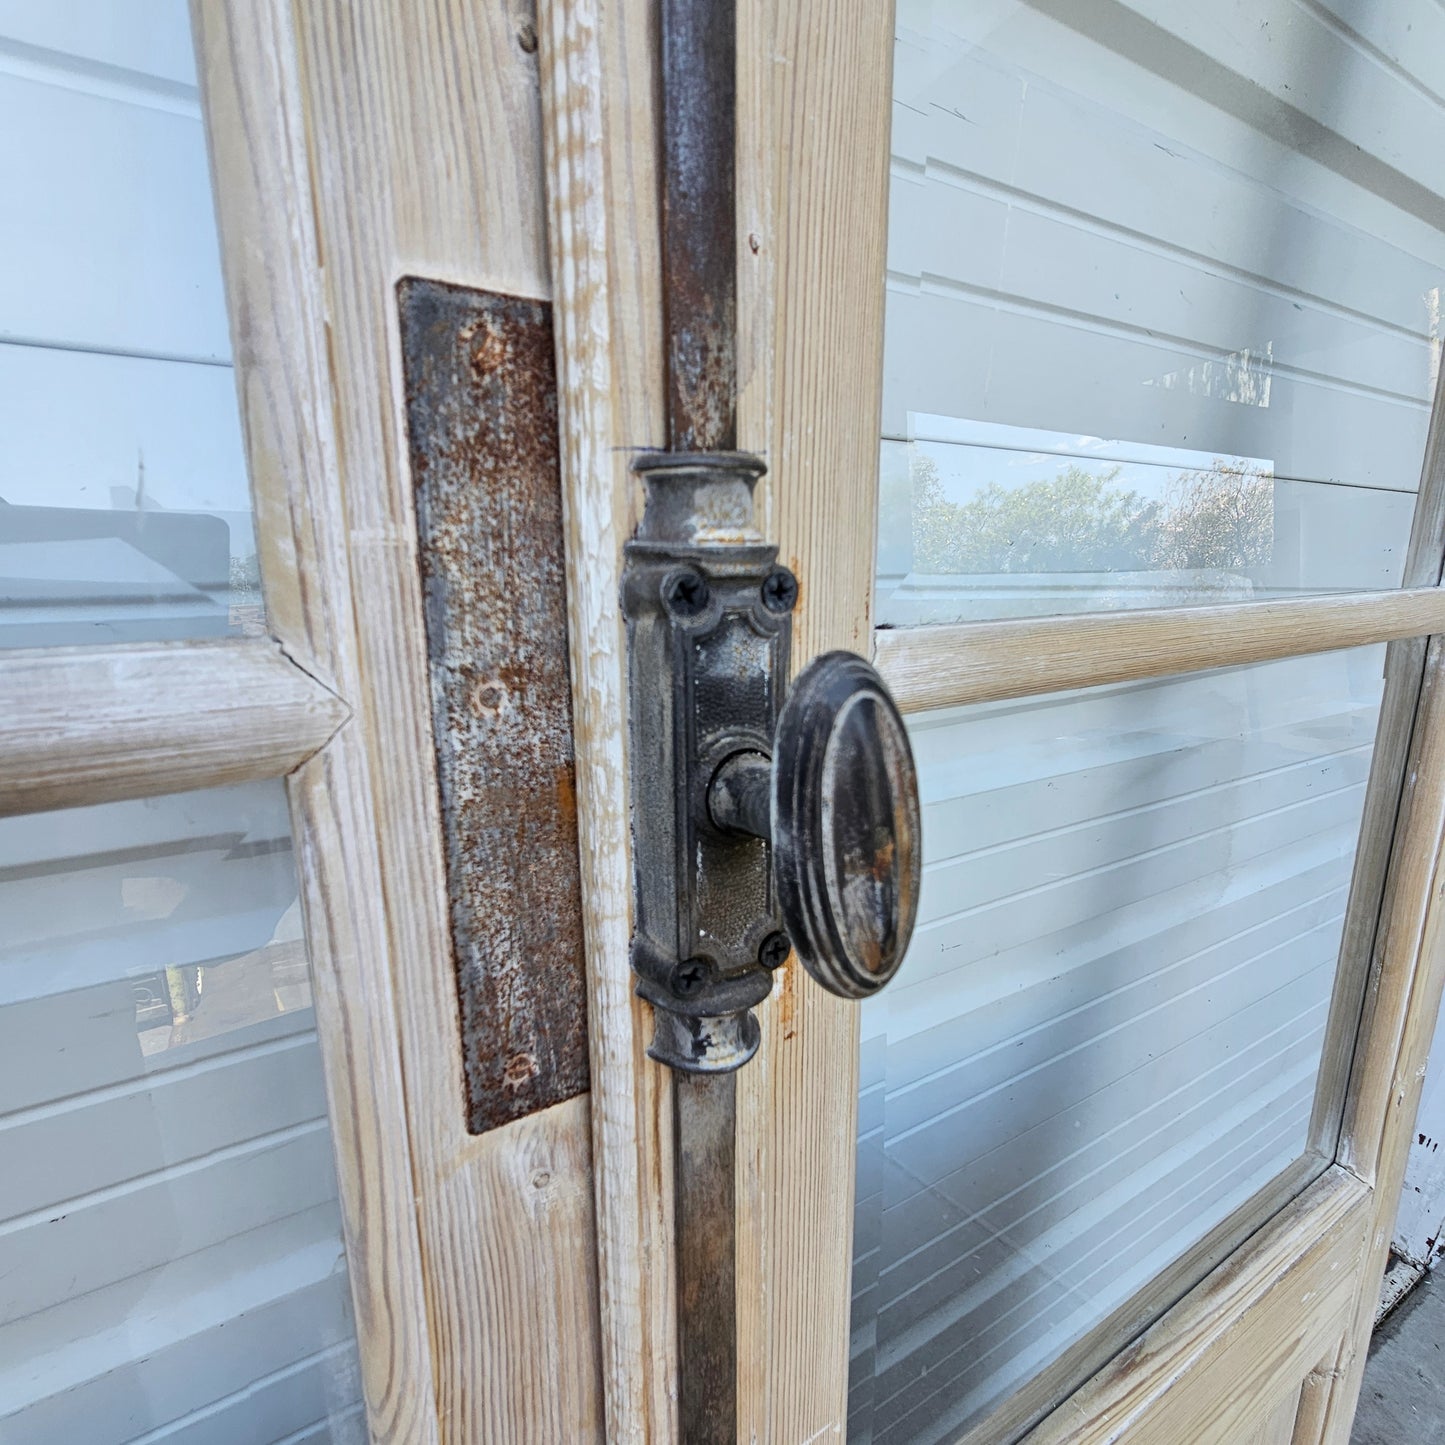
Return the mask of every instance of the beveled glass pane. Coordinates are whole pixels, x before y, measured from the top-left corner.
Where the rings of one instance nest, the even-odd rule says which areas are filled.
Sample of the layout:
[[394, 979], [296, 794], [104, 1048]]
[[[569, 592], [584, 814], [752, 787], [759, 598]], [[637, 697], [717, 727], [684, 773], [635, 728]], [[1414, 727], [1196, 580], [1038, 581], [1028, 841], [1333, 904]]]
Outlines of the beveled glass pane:
[[139, 1440], [295, 1441], [357, 1445], [366, 1439], [328, 1119], [283, 784], [274, 782], [0, 820], [0, 1377], [0, 1437], [9, 1445], [126, 1445]]
[[1372, 647], [1023, 701], [962, 707], [910, 720], [924, 803], [925, 869], [918, 930], [898, 978], [863, 1007], [849, 1439], [885, 1445], [949, 1440], [1056, 1359], [1252, 1197], [1307, 1156], [1308, 1132], [1382, 690], [1383, 648]]
[[1438, 158], [1445, 134], [1438, 78], [1445, 56], [1445, 19], [1430, 0], [1395, 5], [1279, 7], [1215, 18], [1207, 5], [1080, 11], [1065, 4], [899, 0], [896, 32], [876, 619], [885, 626], [1391, 587], [1399, 581], [1439, 357], [1445, 237]]
[[8, 0], [0, 8], [0, 178], [6, 201], [0, 228], [0, 646], [30, 646], [207, 636], [258, 631], [262, 624], [255, 536], [241, 440], [204, 135], [185, 4], [40, 6]]

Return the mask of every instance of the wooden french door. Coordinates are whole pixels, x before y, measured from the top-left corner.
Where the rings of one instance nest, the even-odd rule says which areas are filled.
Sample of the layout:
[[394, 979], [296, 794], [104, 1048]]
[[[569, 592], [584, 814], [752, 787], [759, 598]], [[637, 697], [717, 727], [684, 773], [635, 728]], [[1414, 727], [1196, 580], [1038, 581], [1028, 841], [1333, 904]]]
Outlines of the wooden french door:
[[[547, 294], [535, 25], [497, 6], [179, 4], [135, 12], [122, 6], [15, 8], [3, 18], [4, 165], [18, 220], [6, 238], [0, 669], [0, 934], [4, 935], [0, 1117], [4, 1274], [0, 1433], [8, 1440], [438, 1441], [602, 1439], [604, 1410], [585, 1066], [541, 1106], [477, 1133], [467, 1103], [405, 420], [391, 382], [403, 275], [485, 287], [537, 305]], [[512, 1057], [500, 1098], [525, 1103], [534, 1061]], [[567, 757], [547, 788], [548, 820], [570, 818]], [[556, 511], [555, 420], [544, 438]], [[529, 957], [557, 929], [535, 915]], [[479, 718], [517, 715], [478, 692]], [[566, 661], [558, 599], [549, 641]]]
[[[365, 1427], [376, 1441], [667, 1440], [677, 1436], [669, 1077], [644, 1054], [649, 1028], [628, 967], [631, 904], [621, 551], [638, 515], [630, 455], [664, 441], [655, 28], [646, 3], [270, 3], [197, 0], [192, 10], [265, 598], [265, 638], [17, 654], [0, 664], [18, 708], [0, 734], [11, 811], [287, 777], [354, 1305]], [[1298, 585], [1236, 559], [1221, 604], [1018, 617], [928, 613], [879, 631], [880, 440], [913, 449], [900, 481], [913, 517], [930, 497], [944, 542], [896, 603], [946, 605], [991, 568], [948, 552], [948, 527], [972, 498], [941, 465], [944, 446], [1002, 449], [998, 432], [939, 435], [885, 420], [885, 288], [981, 301], [985, 312], [1031, 315], [1041, 349], [1063, 341], [1090, 303], [1094, 334], [1137, 339], [1161, 328], [1108, 312], [1085, 241], [1126, 232], [1153, 264], [1181, 264], [1191, 246], [1112, 216], [1087, 190], [1066, 201], [967, 152], [895, 154], [893, 181], [946, 172], [954, 219], [889, 231], [890, 135], [909, 106], [962, 128], [1034, 125], [1030, 95], [1064, 108], [1051, 143], [1062, 173], [1092, 174], [1064, 143], [1093, 133], [1099, 107], [1068, 122], [1091, 57], [1108, 88], [1140, 97], [1119, 135], [1169, 159], [1170, 79], [1194, 70], [1214, 88], [1193, 96], [1198, 186], [1231, 170], [1206, 144], [1255, 127], [1273, 190], [1288, 190], [1300, 133], [1317, 140], [1311, 216], [1365, 197], [1376, 227], [1404, 215], [1388, 275], [1419, 276], [1439, 219], [1411, 142], [1351, 161], [1363, 109], [1283, 99], [1300, 77], [1259, 61], [1251, 19], [1196, 17], [1166, 5], [960, 7], [919, 14], [860, 3], [745, 1], [738, 14], [739, 444], [768, 458], [758, 522], [801, 582], [795, 663], [830, 646], [870, 653], [918, 725], [926, 767], [985, 770], [941, 730], [1064, 759], [1081, 746], [1079, 717], [1052, 737], [1037, 722], [1046, 706], [1094, 709], [1092, 745], [1153, 728], [1182, 737], [1176, 794], [1216, 785], [1262, 798], [1286, 765], [1207, 770], [1291, 748], [1348, 833], [1337, 953], [1323, 999], [1294, 1154], [1118, 1292], [1107, 1278], [1069, 1285], [1088, 1321], [1014, 1361], [1007, 1388], [950, 1400], [941, 1381], [892, 1377], [921, 1413], [873, 1418], [874, 1439], [1345, 1441], [1440, 982], [1435, 877], [1445, 806], [1439, 685], [1441, 456], [1425, 438], [1432, 314], [1383, 317], [1220, 252], [1210, 282], [1259, 280], [1284, 320], [1315, 306], [1397, 371], [1333, 377], [1336, 426], [1353, 435], [1363, 400], [1399, 405], [1415, 431], [1414, 476], [1395, 470], [1375, 490], [1419, 498], [1405, 562]], [[439, 574], [416, 399], [430, 395], [408, 346], [418, 283], [478, 308], [458, 386], [477, 385], [507, 353], [496, 306], [549, 306], [556, 358], [553, 460], [559, 532], [515, 528], [564, 589], [572, 748], [542, 801], [576, 836], [570, 922], [575, 996], [585, 1008], [585, 1076], [529, 1103], [534, 1053], [469, 1051], [478, 997], [458, 985], [458, 896], [476, 888], [450, 832], [456, 772], [540, 703], [515, 673], [469, 677], [467, 748], [442, 735], [431, 586]], [[848, 1416], [879, 1367], [858, 1344], [853, 1234], [860, 1127], [860, 1018], [788, 964], [762, 1013], [763, 1047], [738, 1079], [739, 1438], [791, 1445], [864, 1433]], [[1252, 334], [1135, 378], [1145, 402], [1282, 409], [1319, 367], [1288, 352], [1286, 327], [1264, 364]], [[936, 256], [893, 256], [894, 240], [977, 238], [979, 199], [1025, 224], [1085, 222], [1047, 297], [1024, 275], [950, 275]], [[1009, 445], [1054, 458], [1063, 434], [1159, 448], [1183, 442], [1027, 405], [1004, 372], [1013, 412], [930, 401], [902, 411], [1029, 432]], [[1366, 35], [1310, 9], [1315, 67], [1332, 45], [1413, 65], [1383, 18]], [[516, 876], [500, 873], [482, 892], [534, 928], [497, 945], [522, 957], [538, 936]], [[945, 320], [943, 350], [922, 362], [941, 386], [983, 330]], [[1323, 755], [1321, 719], [1347, 713], [1367, 725], [1338, 766]], [[1389, 657], [1320, 677], [1311, 661], [1384, 645]], [[458, 465], [476, 487], [512, 485], [475, 446]], [[967, 105], [927, 87], [957, 64], [973, 64]], [[1254, 462], [1273, 453], [1199, 434], [1192, 450]], [[1328, 715], [1270, 709], [1356, 686]], [[923, 72], [895, 93], [895, 44], [908, 43]], [[502, 1066], [490, 1116], [473, 1092], [490, 1059]], [[1202, 564], [1122, 567], [1115, 556], [1094, 573], [1208, 571]], [[1161, 798], [1137, 791], [1113, 812], [1158, 813]], [[1008, 1088], [977, 1127], [1008, 1124]], [[1317, 482], [1297, 467], [1264, 477], [1254, 483]], [[1203, 928], [1221, 902], [1176, 922]], [[1280, 794], [1265, 813], [1307, 806]], [[1079, 375], [1110, 374], [1080, 353]]]
[[[1202, 18], [1180, 6], [898, 5], [891, 30], [852, 14], [815, 30], [740, 153], [773, 169], [770, 417], [751, 444], [770, 448], [775, 527], [803, 582], [803, 626], [853, 618], [826, 640], [856, 647], [872, 621], [875, 661], [913, 723], [924, 801], [925, 892], [910, 961], [857, 1022], [792, 979], [781, 984], [758, 1072], [742, 1077], [744, 1300], [744, 1410], [759, 1438], [877, 1440], [1345, 1441], [1349, 1431], [1440, 984], [1434, 893], [1442, 814], [1434, 763], [1441, 569], [1437, 295], [1444, 209], [1437, 193], [1416, 203], [1299, 139], [1296, 116], [1351, 136], [1362, 106], [1395, 117], [1370, 143], [1412, 175], [1410, 57], [1379, 21], [1294, 11]], [[1278, 25], [1281, 50], [1266, 62], [1249, 26]], [[1349, 289], [1386, 273], [1400, 282], [1390, 300]], [[1391, 86], [1361, 55], [1390, 54]], [[851, 1285], [839, 1242], [852, 1222]], [[887, 273], [886, 321], [872, 305]]]

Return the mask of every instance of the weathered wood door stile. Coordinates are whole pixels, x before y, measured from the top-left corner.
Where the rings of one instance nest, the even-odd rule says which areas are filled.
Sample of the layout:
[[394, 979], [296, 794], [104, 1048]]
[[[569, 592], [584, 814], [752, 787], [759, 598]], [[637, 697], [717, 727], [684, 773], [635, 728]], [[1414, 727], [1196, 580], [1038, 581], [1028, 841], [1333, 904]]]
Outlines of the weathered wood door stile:
[[[1430, 638], [1445, 622], [1440, 584], [1442, 456], [1438, 407], [1404, 586], [1399, 592], [877, 633], [876, 659], [905, 708], [946, 707], [1390, 642], [1389, 682], [1349, 917], [1345, 975], [1337, 992], [1313, 1137], [1331, 1166], [1301, 1165], [1287, 1195], [1243, 1211], [1184, 1262], [1192, 1270], [1215, 1268], [1126, 1353], [1035, 1429], [1037, 1440], [1114, 1438], [1231, 1441], [1297, 1431], [1295, 1440], [1344, 1440], [1362, 1365], [1389, 1214], [1421, 1056], [1439, 993], [1438, 920], [1425, 909], [1440, 844], [1441, 796], [1428, 760], [1439, 725]], [[740, 441], [770, 459], [763, 514], [804, 586], [799, 622], [808, 649], [865, 637], [875, 495], [880, 312], [874, 308], [883, 259], [888, 26], [857, 8], [763, 18], [746, 5], [740, 15], [740, 343], [744, 381]], [[743, 1437], [803, 1440], [843, 1428], [848, 1265], [836, 1241], [848, 1235], [857, 1058], [854, 1021], [787, 971], [765, 1021], [761, 1059], [740, 1076], [740, 1406]], [[559, 27], [547, 116], [565, 415], [570, 405], [568, 354], [602, 366], [571, 417], [598, 446], [626, 447], [615, 396], [637, 374], [621, 358], [644, 355], [627, 325], [638, 279], [617, 261], [648, 235], [616, 187], [632, 132], [610, 102], [630, 72], [601, 29]], [[666, 1220], [666, 1172], [648, 1141], [647, 1070], [618, 1049], [593, 1079], [600, 1105], [613, 1087], [627, 1108], [596, 1135], [602, 1288], [629, 1326], [603, 1335], [613, 1360], [651, 1319], [666, 1350], [665, 1316], [636, 1263], [666, 1244], [626, 1207], [626, 1180], [652, 1178]], [[1062, 1393], [1079, 1356], [1022, 1392], [991, 1430], [1020, 1430]], [[646, 1370], [608, 1373], [611, 1420], [643, 1430]], [[1180, 1297], [1177, 1272], [1131, 1303], [1136, 1332]], [[614, 680], [610, 659], [587, 659], [586, 686]], [[607, 517], [624, 536], [626, 488], [619, 481]], [[762, 56], [788, 55], [786, 82], [775, 86]], [[585, 618], [595, 628], [604, 615], [594, 596]], [[1227, 1380], [1246, 1381], [1220, 1407]], [[1349, 1090], [1337, 1151], [1335, 1118]]]
[[[652, 0], [539, 0], [536, 15], [474, 0], [192, 1], [270, 634], [260, 639], [0, 653], [0, 797], [10, 813], [284, 776], [289, 788], [372, 1439], [429, 1445], [478, 1440], [665, 1441], [678, 1438], [671, 1080], [644, 1055], [651, 1025], [633, 990], [626, 666], [620, 568], [640, 507], [631, 456], [666, 441], [656, 36]], [[906, 711], [1018, 697], [1389, 641], [1391, 669], [1354, 891], [1381, 906], [1352, 908], [1353, 994], [1341, 986], [1315, 1132], [1333, 1162], [1220, 1251], [1203, 1283], [1135, 1302], [1144, 1334], [1055, 1411], [1068, 1370], [1033, 1381], [1003, 1423], [1037, 1441], [1346, 1442], [1441, 979], [1440, 841], [1445, 823], [1445, 592], [1445, 428], [1438, 403], [1403, 589], [1235, 605], [877, 632], [870, 616], [877, 502], [892, 10], [863, 0], [739, 0], [737, 142], [738, 446], [767, 458], [758, 522], [801, 583], [793, 665], [835, 646], [873, 655]], [[591, 1092], [474, 1136], [466, 1121], [396, 293], [409, 276], [550, 302], [554, 324]], [[851, 1232], [859, 1070], [857, 1016], [787, 964], [763, 1010], [763, 1048], [737, 1081], [738, 1439], [792, 1445], [844, 1436], [847, 1416]]]

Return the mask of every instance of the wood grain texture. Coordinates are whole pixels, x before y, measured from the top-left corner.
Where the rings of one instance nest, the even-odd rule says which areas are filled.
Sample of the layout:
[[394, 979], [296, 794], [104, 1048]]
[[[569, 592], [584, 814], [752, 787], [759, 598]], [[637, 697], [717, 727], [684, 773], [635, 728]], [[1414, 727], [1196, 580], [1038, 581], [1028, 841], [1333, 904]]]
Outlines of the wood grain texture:
[[873, 659], [905, 712], [1121, 682], [1432, 634], [1445, 629], [1445, 592], [1432, 586], [1405, 590], [1178, 609], [1145, 610], [902, 629], [882, 629], [875, 633]]
[[0, 654], [0, 695], [6, 702], [0, 725], [0, 815], [281, 777], [327, 742], [348, 714], [341, 699], [287, 658], [274, 640], [231, 640], [23, 650]]
[[[739, 444], [764, 455], [769, 466], [759, 519], [802, 585], [795, 625], [793, 670], [827, 647], [867, 651], [876, 505], [893, 6], [860, 0], [741, 0], [738, 24]], [[738, 1077], [738, 1181], [739, 1439], [767, 1443], [842, 1439], [845, 1429], [858, 1055], [857, 1009], [814, 986], [793, 958], [779, 970], [773, 998], [760, 1010], [763, 1040], [759, 1054]]]
[[1302, 1389], [1302, 1385], [1288, 1390], [1253, 1435], [1253, 1445], [1292, 1445]]
[[[1355, 862], [1309, 1137], [1313, 1148], [1333, 1156], [1338, 1145], [1375, 946], [1391, 897], [1390, 859], [1407, 792], [1409, 754], [1415, 732], [1429, 640], [1427, 635], [1391, 641], [1386, 652], [1385, 681]], [[1445, 368], [1440, 368], [1402, 580], [1405, 589], [1438, 587], [1445, 557]]]
[[1348, 898], [1309, 1131], [1310, 1148], [1334, 1158], [1338, 1145], [1376, 937], [1388, 898], [1388, 867], [1406, 784], [1409, 752], [1415, 727], [1428, 640], [1427, 636], [1395, 640], [1386, 647], [1384, 686]]
[[1288, 1438], [1291, 1445], [1318, 1445], [1336, 1382], [1342, 1377], [1342, 1365], [1352, 1353], [1352, 1343], [1349, 1336], [1350, 1323], [1347, 1319], [1346, 1327], [1333, 1347], [1307, 1375], [1301, 1385], [1292, 1435]]
[[1430, 643], [1399, 825], [1394, 842], [1386, 912], [1381, 924], [1339, 1152], [1340, 1161], [1368, 1183], [1379, 1184], [1379, 1171], [1398, 1151], [1390, 1119], [1399, 1112], [1401, 1088], [1419, 1088], [1419, 1081], [1402, 1078], [1413, 1071], [1410, 1050], [1422, 1031], [1429, 1041], [1435, 1008], [1429, 993], [1439, 963], [1431, 954], [1436, 942], [1429, 930], [1439, 927], [1433, 895], [1445, 818], [1445, 648], [1437, 637]]
[[372, 1441], [434, 1445], [439, 1438], [433, 1360], [398, 1035], [397, 1004], [391, 978], [375, 826], [361, 729], [350, 725], [288, 780], [318, 1035], [322, 1054], [367, 1417]]
[[1266, 1425], [1284, 1394], [1297, 1390], [1314, 1364], [1334, 1346], [1350, 1307], [1373, 1202], [1369, 1188], [1337, 1166], [1326, 1174], [1029, 1435], [1028, 1445], [1092, 1445], [1127, 1439], [1131, 1445], [1235, 1445]]
[[412, 491], [406, 455], [395, 287], [402, 275], [425, 276], [512, 295], [547, 296], [539, 89], [534, 40], [526, 14], [469, 0], [317, 2], [296, 7], [332, 373], [361, 689], [357, 700], [375, 805], [386, 925], [398, 995], [404, 1074], [442, 1441], [592, 1439], [602, 1431], [595, 1241], [586, 1099], [578, 1098], [477, 1137], [468, 1135], [462, 1101], [457, 1002], [452, 969]]
[[[1373, 943], [1362, 1007], [1355, 1015], [1355, 1049], [1350, 1059], [1338, 1158], [1375, 1187], [1375, 1218], [1352, 1316], [1333, 1371], [1306, 1388], [1294, 1445], [1348, 1441], [1363, 1376], [1423, 1082], [1423, 1076], [1445, 979], [1440, 932], [1441, 832], [1445, 819], [1439, 774], [1445, 713], [1440, 696], [1444, 666], [1438, 637], [1399, 662], [1398, 713], [1410, 702], [1410, 717], [1393, 720], [1391, 748], [1407, 751], [1403, 788], [1388, 831], [1366, 816], [1362, 852], [1388, 853], [1377, 925], [1366, 942]], [[1406, 583], [1424, 586], [1440, 580], [1445, 556], [1445, 370], [1438, 375], [1405, 574]], [[1419, 668], [1410, 687], [1406, 664]]]
[[619, 605], [621, 549], [637, 518], [636, 484], [628, 469], [630, 451], [663, 444], [665, 430], [656, 143], [656, 62], [650, 5], [644, 0], [543, 0], [538, 9], [566, 533], [579, 829], [588, 969], [593, 1141], [602, 1319], [602, 1358], [608, 1439], [662, 1442], [676, 1437], [676, 1323], [672, 1266], [672, 1105], [669, 1073], [644, 1056], [652, 1025], [634, 992], [630, 963], [632, 891], [627, 760], [625, 628]]
[[[289, 3], [200, 3], [191, 9], [213, 169], [244, 440], [252, 485], [269, 625], [289, 652], [355, 702], [362, 689], [338, 462], [325, 315], [296, 42]], [[439, 1435], [433, 1361], [402, 1069], [398, 997], [385, 915], [374, 796], [360, 720], [353, 716], [322, 751], [288, 779], [292, 818], [347, 1252], [369, 1433], [374, 1441], [435, 1445]]]
[[226, 223], [230, 294], [250, 298], [234, 324], [253, 468], [276, 478], [263, 492], [263, 568], [271, 617], [290, 649], [336, 681], [355, 711], [326, 776], [316, 769], [293, 784], [312, 926], [334, 978], [317, 1002], [336, 1117], [356, 1119], [357, 1179], [346, 1181], [350, 1248], [367, 1265], [357, 1291], [373, 1436], [389, 1440], [590, 1440], [601, 1434], [587, 1099], [578, 1098], [474, 1140], [466, 1133], [408, 469], [404, 449], [394, 283], [403, 274], [420, 274], [532, 296], [546, 295], [537, 77], [524, 13], [442, 0], [442, 4], [197, 6], [199, 27], [215, 26], [209, 90], [228, 82], [241, 96], [227, 160], [215, 140], [218, 173], [251, 190], [252, 213]]
[[1386, 899], [1346, 1108], [1339, 1155], [1342, 1164], [1373, 1185], [1374, 1204], [1365, 1259], [1356, 1288], [1346, 1350], [1325, 1407], [1317, 1439], [1327, 1445], [1347, 1445], [1363, 1375], [1413, 1129], [1445, 977], [1445, 881], [1441, 843], [1445, 822], [1445, 647], [1438, 636], [1430, 644], [1399, 826], [1395, 839]]

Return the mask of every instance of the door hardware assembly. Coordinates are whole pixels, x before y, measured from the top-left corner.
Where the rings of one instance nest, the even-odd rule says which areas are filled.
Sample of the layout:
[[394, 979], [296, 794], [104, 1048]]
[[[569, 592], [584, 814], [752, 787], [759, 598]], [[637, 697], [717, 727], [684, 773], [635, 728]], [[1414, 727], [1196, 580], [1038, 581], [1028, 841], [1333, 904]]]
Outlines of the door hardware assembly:
[[885, 984], [901, 961], [916, 913], [920, 869], [918, 798], [906, 733], [881, 681], [863, 659], [834, 653], [816, 660], [788, 687], [798, 580], [754, 526], [753, 493], [764, 463], [737, 449], [736, 0], [657, 0], [660, 69], [661, 269], [669, 450], [642, 454], [633, 463], [647, 490], [642, 520], [626, 551], [621, 603], [627, 620], [635, 907], [632, 959], [639, 993], [653, 1005], [652, 1057], [671, 1066], [678, 1423], [682, 1445], [738, 1445], [736, 1072], [760, 1047], [755, 1013], [792, 950], [823, 986], [856, 999]]
[[759, 1047], [759, 1025], [752, 1011], [772, 990], [772, 973], [794, 949], [808, 972], [830, 992], [858, 1000], [887, 984], [901, 963], [915, 920], [920, 876], [920, 815], [913, 761], [903, 722], [880, 677], [863, 658], [837, 651], [815, 659], [788, 689], [789, 656], [798, 582], [753, 527], [753, 490], [764, 469], [760, 459], [743, 453], [645, 453], [633, 464], [648, 488], [643, 521], [628, 549], [622, 596], [629, 629], [634, 839], [637, 897], [633, 958], [639, 993], [655, 1007], [651, 1056], [687, 1074], [725, 1073], [743, 1065]]

